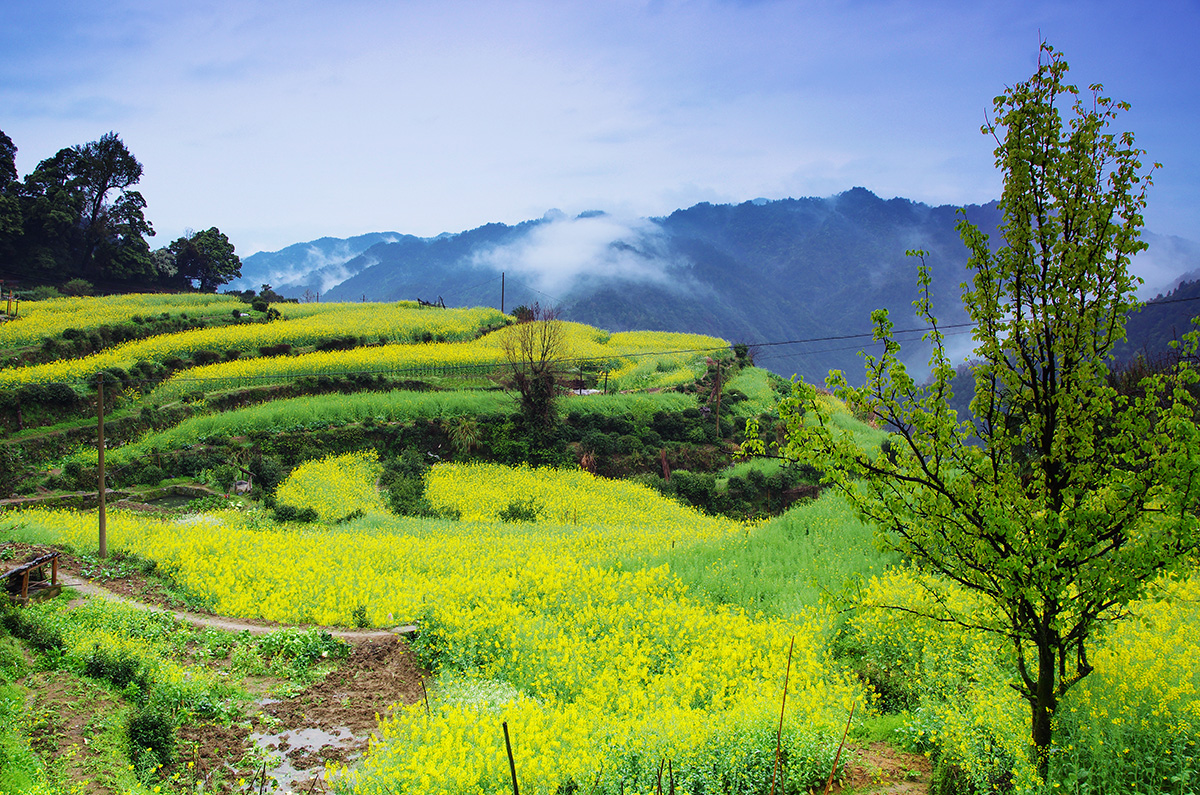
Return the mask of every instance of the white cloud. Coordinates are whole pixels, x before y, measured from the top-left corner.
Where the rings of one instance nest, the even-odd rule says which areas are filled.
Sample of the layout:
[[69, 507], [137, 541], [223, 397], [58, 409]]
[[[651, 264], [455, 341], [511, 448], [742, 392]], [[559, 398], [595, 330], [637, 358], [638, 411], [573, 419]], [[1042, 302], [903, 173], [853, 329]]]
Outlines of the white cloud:
[[493, 268], [528, 279], [534, 288], [557, 299], [565, 298], [572, 288], [584, 281], [601, 280], [619, 280], [668, 284], [672, 281], [667, 272], [675, 263], [667, 251], [665, 238], [660, 227], [646, 219], [619, 218], [608, 214], [585, 215], [571, 218], [552, 210], [525, 235], [512, 244], [494, 247], [474, 255], [475, 264]]

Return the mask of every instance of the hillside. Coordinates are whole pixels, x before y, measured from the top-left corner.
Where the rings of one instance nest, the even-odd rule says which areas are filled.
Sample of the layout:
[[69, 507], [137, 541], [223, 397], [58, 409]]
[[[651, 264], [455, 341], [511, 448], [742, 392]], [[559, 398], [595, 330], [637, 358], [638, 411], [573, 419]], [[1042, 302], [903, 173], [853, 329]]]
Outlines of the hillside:
[[[926, 248], [936, 284], [935, 304], [946, 323], [961, 320], [957, 288], [966, 256], [954, 228], [957, 210], [949, 206], [935, 208], [901, 199], [885, 201], [861, 187], [830, 198], [747, 202], [736, 206], [701, 204], [660, 219], [627, 220], [593, 212], [573, 218], [555, 214], [514, 226], [494, 224], [429, 240], [412, 238], [374, 245], [345, 265], [356, 274], [323, 295], [329, 300], [443, 299], [448, 303], [500, 303], [500, 272], [506, 273], [505, 301], [508, 306], [536, 301], [561, 307], [569, 319], [613, 329], [689, 330], [747, 343], [833, 337], [866, 331], [870, 311], [883, 305], [893, 311], [903, 327], [915, 295], [915, 261], [904, 256], [908, 248]], [[830, 368], [856, 369], [853, 341], [758, 350], [761, 363], [775, 372], [821, 380]], [[994, 229], [999, 217], [994, 205], [965, 208], [967, 216], [987, 230]]]
[[1200, 280], [1183, 281], [1174, 289], [1149, 301], [1142, 310], [1131, 315], [1126, 326], [1127, 341], [1117, 349], [1118, 358], [1124, 359], [1141, 354], [1154, 358], [1167, 352], [1169, 342], [1178, 339], [1195, 328], [1191, 320], [1200, 313]]
[[[885, 200], [859, 187], [831, 197], [751, 201], [736, 205], [700, 204], [657, 219], [628, 219], [594, 211], [571, 217], [555, 212], [515, 225], [493, 223], [459, 233], [427, 238], [385, 233], [342, 241], [324, 239], [246, 258], [246, 274], [276, 273], [275, 287], [290, 297], [336, 301], [440, 299], [450, 306], [489, 305], [508, 308], [535, 302], [562, 308], [565, 318], [613, 330], [643, 329], [698, 332], [752, 345], [809, 339], [813, 342], [759, 347], [754, 352], [759, 364], [787, 378], [795, 373], [820, 383], [830, 369], [844, 369], [854, 381], [861, 365], [858, 356], [872, 309], [886, 307], [899, 329], [912, 326], [916, 263], [905, 251], [924, 248], [934, 276], [934, 310], [944, 325], [965, 320], [958, 303], [967, 255], [955, 230], [959, 207], [926, 205], [900, 198]], [[1146, 233], [1151, 250], [1138, 259], [1149, 289], [1171, 289], [1181, 273], [1200, 267], [1200, 248], [1189, 241]], [[1001, 218], [995, 203], [963, 208], [967, 218], [991, 234]], [[914, 333], [904, 355], [915, 369], [921, 370], [926, 355]], [[969, 344], [965, 333], [951, 333], [952, 351], [965, 357]], [[256, 275], [242, 286], [259, 287]]]
[[[930, 584], [875, 543], [875, 532], [837, 492], [820, 490], [818, 471], [772, 459], [732, 460], [750, 419], [773, 434], [783, 379], [750, 364], [743, 348], [698, 333], [620, 332], [555, 320], [521, 324], [489, 307], [432, 309], [411, 303], [286, 303], [257, 308], [231, 295], [188, 294], [33, 300], [0, 329], [0, 488], [22, 496], [2, 502], [0, 556], [6, 569], [59, 551], [68, 589], [32, 585], [44, 601], [0, 607], [0, 792], [113, 791], [134, 793], [281, 791], [507, 791], [503, 731], [512, 731], [522, 789], [531, 792], [762, 792], [774, 777], [786, 792], [818, 791], [833, 773], [852, 792], [909, 792], [965, 771], [1004, 783], [1029, 774], [1023, 728], [1028, 709], [1011, 687], [1012, 651], [975, 632], [864, 608], [870, 599], [919, 599]], [[1182, 576], [1166, 597], [1127, 606], [1146, 620], [1124, 622], [1098, 647], [1089, 687], [1073, 693], [1070, 714], [1141, 715], [1129, 723], [1064, 720], [1061, 737], [1078, 752], [1054, 769], [1055, 785], [1085, 771], [1111, 791], [1131, 791], [1131, 775], [1106, 749], [1136, 748], [1139, 782], [1196, 769], [1195, 630], [1200, 579]], [[531, 328], [552, 334], [570, 360], [557, 371], [554, 412], [527, 413], [507, 350]], [[830, 420], [869, 452], [887, 437], [829, 397]], [[105, 598], [99, 585], [137, 600], [188, 613], [147, 612]], [[106, 494], [106, 522], [97, 522], [99, 494]], [[106, 450], [102, 493], [98, 449]]]

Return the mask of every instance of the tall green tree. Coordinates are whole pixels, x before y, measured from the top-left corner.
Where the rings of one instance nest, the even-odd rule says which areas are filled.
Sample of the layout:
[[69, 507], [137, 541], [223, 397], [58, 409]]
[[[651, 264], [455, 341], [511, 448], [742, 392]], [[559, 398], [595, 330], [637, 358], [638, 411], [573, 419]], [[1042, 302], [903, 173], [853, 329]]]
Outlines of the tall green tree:
[[856, 389], [837, 371], [826, 382], [853, 410], [878, 418], [894, 431], [887, 455], [867, 455], [831, 422], [811, 386], [799, 382], [779, 409], [789, 428], [783, 454], [813, 464], [877, 526], [885, 543], [935, 576], [925, 581], [943, 606], [942, 590], [958, 586], [980, 597], [982, 612], [933, 616], [998, 634], [1011, 642], [1015, 664], [1013, 686], [1029, 704], [1031, 739], [1038, 771], [1047, 777], [1055, 711], [1064, 695], [1092, 671], [1089, 655], [1101, 624], [1118, 619], [1162, 577], [1186, 566], [1200, 539], [1196, 514], [1200, 497], [1200, 441], [1194, 420], [1196, 373], [1185, 356], [1172, 369], [1147, 376], [1133, 394], [1119, 395], [1106, 378], [1113, 348], [1124, 336], [1124, 317], [1137, 304], [1129, 257], [1146, 247], [1139, 235], [1150, 171], [1144, 168], [1132, 134], [1110, 129], [1126, 105], [1104, 97], [1098, 84], [1084, 94], [1066, 82], [1067, 62], [1051, 46], [1043, 45], [1036, 74], [997, 97], [986, 133], [996, 138], [996, 165], [1004, 172], [1002, 246], [993, 249], [986, 236], [964, 219], [958, 229], [970, 252], [971, 282], [963, 285], [963, 302], [976, 326], [975, 398], [965, 421], [948, 406], [954, 370], [930, 305], [930, 274], [921, 261], [917, 307], [933, 346], [931, 380], [919, 386], [905, 368], [887, 311], [873, 312], [874, 338], [884, 346], [879, 356], [866, 356], [866, 384]]
[[213, 292], [221, 285], [241, 276], [241, 259], [236, 255], [234, 246], [218, 228], [214, 227], [200, 232], [190, 232], [172, 242], [168, 248], [177, 278], [193, 283], [203, 292]]
[[22, 233], [22, 224], [19, 197], [20, 184], [15, 163], [17, 148], [9, 136], [0, 130], [0, 267], [10, 264], [16, 250], [17, 242]]
[[144, 216], [145, 200], [134, 187], [144, 173], [141, 165], [114, 131], [93, 142], [64, 149], [39, 164], [26, 178], [21, 192], [23, 221], [22, 258], [29, 275], [56, 278], [79, 276], [90, 279], [130, 280], [143, 278], [152, 273], [147, 237], [155, 233]]

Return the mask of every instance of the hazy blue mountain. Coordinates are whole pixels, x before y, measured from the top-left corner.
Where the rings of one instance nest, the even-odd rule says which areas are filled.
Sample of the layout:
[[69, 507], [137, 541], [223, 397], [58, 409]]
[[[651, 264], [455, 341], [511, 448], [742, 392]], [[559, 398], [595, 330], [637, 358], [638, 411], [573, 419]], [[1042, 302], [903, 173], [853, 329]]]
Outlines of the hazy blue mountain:
[[[320, 284], [322, 301], [442, 299], [448, 306], [493, 305], [507, 309], [534, 301], [562, 308], [565, 317], [616, 331], [640, 329], [698, 332], [755, 345], [758, 363], [780, 373], [822, 382], [830, 368], [842, 369], [858, 382], [863, 368], [857, 352], [868, 342], [872, 309], [887, 307], [897, 330], [918, 327], [911, 303], [917, 298], [917, 259], [904, 255], [908, 249], [924, 249], [933, 277], [932, 304], [956, 359], [969, 355], [971, 339], [960, 304], [967, 254], [955, 228], [961, 208], [927, 205], [899, 198], [886, 201], [861, 187], [831, 197], [750, 201], [736, 205], [699, 204], [662, 218], [625, 218], [597, 211], [570, 217], [556, 211], [518, 225], [490, 224], [464, 232], [424, 238], [388, 233], [345, 241], [322, 241], [290, 247], [274, 272], [289, 274], [290, 282], [270, 281], [290, 297]], [[1200, 247], [1187, 240], [1147, 235], [1152, 250], [1138, 259], [1149, 285], [1172, 289], [1171, 277], [1200, 266]], [[1001, 217], [996, 203], [963, 207], [960, 212], [994, 238]], [[915, 371], [923, 372], [927, 356], [918, 331], [901, 335], [906, 360]], [[323, 269], [302, 274], [306, 246], [324, 256]], [[357, 245], [358, 251], [337, 261]]]
[[1174, 289], [1147, 302], [1141, 310], [1131, 314], [1126, 327], [1127, 340], [1117, 350], [1118, 357], [1125, 358], [1141, 354], [1153, 361], [1169, 351], [1170, 341], [1179, 339], [1185, 334], [1193, 330], [1192, 318], [1200, 314], [1200, 281], [1193, 273], [1191, 280], [1184, 279]]
[[242, 259], [242, 277], [229, 283], [229, 289], [244, 290], [248, 289], [259, 290], [263, 284], [269, 284], [278, 292], [288, 297], [303, 298], [306, 291], [319, 294], [344, 281], [358, 271], [346, 267], [348, 262], [375, 244], [382, 242], [395, 242], [411, 236], [393, 232], [367, 233], [346, 239], [326, 237], [304, 243], [297, 243], [275, 252], [258, 252]]
[[[570, 218], [558, 212], [517, 225], [491, 224], [456, 235], [375, 244], [345, 266], [357, 274], [324, 293], [321, 300], [443, 300], [449, 305], [500, 304], [500, 273], [505, 273], [505, 308], [534, 301], [562, 307], [565, 317], [617, 331], [638, 329], [692, 331], [752, 344], [869, 333], [872, 309], [889, 307], [900, 329], [913, 326], [912, 302], [916, 297], [917, 260], [904, 255], [909, 248], [924, 248], [936, 282], [934, 305], [944, 323], [962, 321], [958, 284], [965, 275], [966, 254], [955, 231], [956, 207], [933, 207], [900, 199], [885, 201], [861, 187], [830, 198], [756, 200], [737, 205], [700, 204], [658, 219], [623, 219], [597, 211]], [[854, 373], [861, 367], [855, 352], [866, 340], [858, 338], [758, 348], [759, 362], [779, 372], [821, 379], [832, 366]], [[1000, 216], [994, 204], [966, 208], [967, 217], [992, 232]]]

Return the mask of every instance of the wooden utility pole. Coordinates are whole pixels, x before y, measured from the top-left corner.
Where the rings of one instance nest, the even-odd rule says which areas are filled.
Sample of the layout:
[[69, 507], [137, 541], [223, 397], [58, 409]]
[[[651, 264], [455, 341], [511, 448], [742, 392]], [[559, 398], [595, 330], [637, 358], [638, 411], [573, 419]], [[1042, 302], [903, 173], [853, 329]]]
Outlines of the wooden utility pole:
[[104, 376], [103, 371], [99, 376], [97, 389], [98, 435], [98, 466], [97, 470], [98, 484], [98, 556], [103, 559], [107, 557], [106, 506], [105, 461], [104, 406], [104, 392], [103, 388]]
[[504, 314], [505, 300], [505, 274], [506, 273], [502, 272], [501, 279], [501, 290], [500, 311]]

